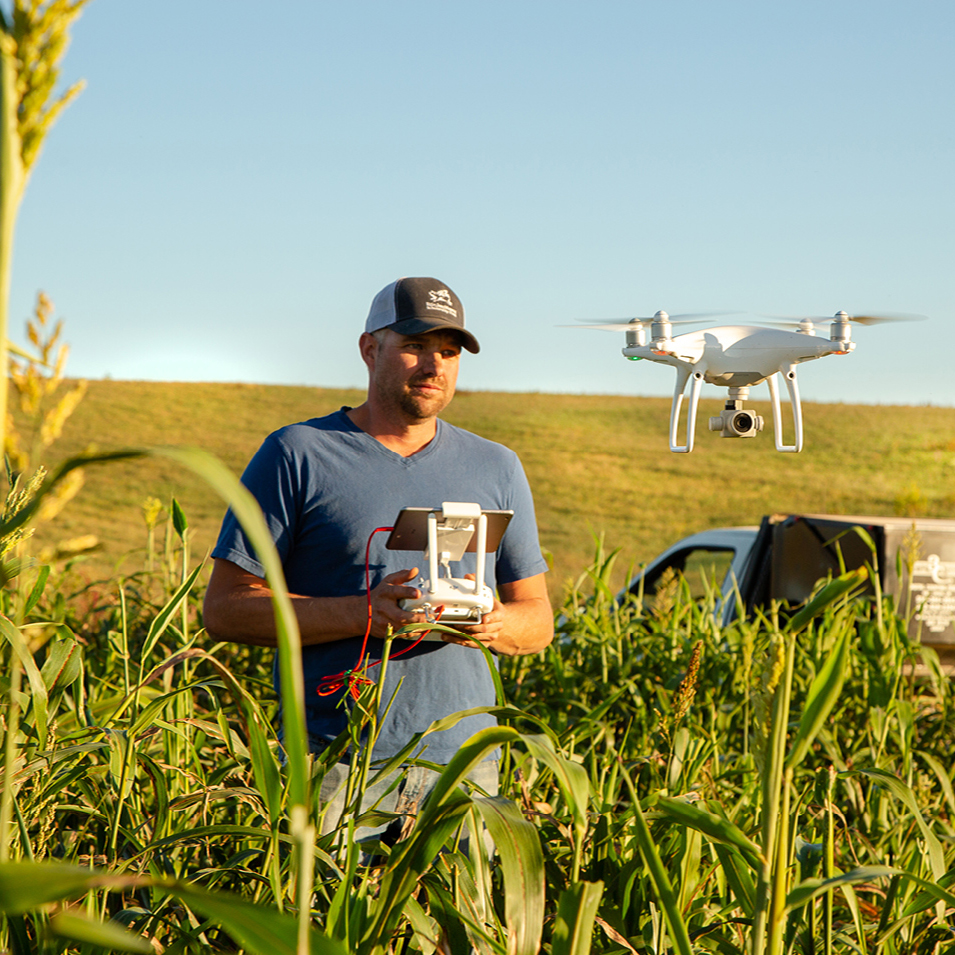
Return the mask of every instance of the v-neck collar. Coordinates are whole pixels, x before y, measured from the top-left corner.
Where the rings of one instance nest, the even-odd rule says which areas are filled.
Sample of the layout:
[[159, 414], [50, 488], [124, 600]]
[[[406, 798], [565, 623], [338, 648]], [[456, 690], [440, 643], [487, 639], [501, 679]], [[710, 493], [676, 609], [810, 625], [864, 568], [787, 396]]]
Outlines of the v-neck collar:
[[422, 448], [410, 455], [406, 456], [390, 449], [372, 435], [365, 431], [352, 421], [346, 412], [352, 409], [348, 406], [343, 406], [338, 413], [348, 430], [368, 443], [379, 453], [384, 455], [395, 463], [401, 463], [405, 467], [411, 467], [415, 462], [427, 459], [436, 451], [443, 439], [445, 424], [440, 418], [436, 419], [436, 428], [434, 437]]

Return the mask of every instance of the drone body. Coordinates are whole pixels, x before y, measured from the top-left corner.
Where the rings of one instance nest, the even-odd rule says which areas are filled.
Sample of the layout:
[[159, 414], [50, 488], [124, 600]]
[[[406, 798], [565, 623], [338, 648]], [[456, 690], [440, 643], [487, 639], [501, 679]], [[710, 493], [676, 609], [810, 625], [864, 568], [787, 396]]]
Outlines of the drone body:
[[[703, 383], [726, 387], [730, 390], [723, 413], [709, 419], [709, 430], [719, 431], [723, 437], [754, 437], [763, 427], [763, 418], [742, 407], [751, 387], [766, 381], [770, 393], [776, 449], [781, 452], [800, 452], [803, 445], [802, 414], [795, 365], [829, 355], [846, 355], [856, 348], [851, 339], [851, 323], [871, 324], [903, 317], [881, 318], [870, 316], [851, 317], [842, 310], [830, 319], [829, 338], [816, 337], [814, 319], [769, 324], [783, 327], [725, 325], [672, 336], [672, 325], [699, 322], [700, 316], [670, 316], [661, 310], [650, 319], [633, 318], [627, 322], [595, 323], [591, 327], [626, 332], [626, 344], [621, 353], [631, 360], [644, 359], [673, 366], [677, 374], [670, 419], [669, 440], [671, 452], [687, 453], [693, 450], [699, 398]], [[793, 414], [794, 444], [784, 444], [778, 381], [779, 374], [785, 379]], [[687, 415], [685, 443], [678, 440], [680, 414], [688, 381], [691, 385]]]

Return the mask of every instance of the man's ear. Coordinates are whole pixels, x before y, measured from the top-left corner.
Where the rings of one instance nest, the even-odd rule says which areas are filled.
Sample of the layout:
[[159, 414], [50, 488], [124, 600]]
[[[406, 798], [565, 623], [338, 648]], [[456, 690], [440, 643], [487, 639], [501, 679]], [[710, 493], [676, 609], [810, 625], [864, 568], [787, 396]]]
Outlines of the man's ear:
[[359, 342], [359, 349], [362, 359], [369, 368], [373, 367], [379, 346], [378, 340], [371, 333], [363, 332], [360, 337]]

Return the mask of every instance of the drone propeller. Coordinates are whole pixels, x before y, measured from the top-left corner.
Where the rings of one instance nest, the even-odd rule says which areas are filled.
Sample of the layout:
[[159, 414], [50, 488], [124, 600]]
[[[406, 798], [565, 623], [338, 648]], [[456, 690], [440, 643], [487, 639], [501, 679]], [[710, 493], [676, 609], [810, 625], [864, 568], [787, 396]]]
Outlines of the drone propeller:
[[[644, 323], [648, 324], [658, 320], [658, 315], [644, 317], [640, 316], [622, 319], [578, 319], [578, 325], [563, 325], [558, 327], [586, 327], [614, 331], [624, 331], [633, 330], [634, 325]], [[713, 317], [739, 313], [728, 311], [720, 312], [682, 313], [668, 316], [666, 312], [662, 317], [671, 325], [680, 324], [692, 324], [701, 322]]]
[[903, 313], [889, 313], [880, 315], [847, 315], [848, 320], [855, 323], [865, 325], [872, 325], [895, 322], [901, 322], [922, 321], [927, 319], [926, 315]]
[[924, 315], [900, 313], [891, 313], [880, 315], [851, 315], [842, 312], [829, 316], [773, 316], [776, 318], [789, 320], [765, 321], [761, 324], [777, 327], [786, 328], [817, 324], [823, 324], [841, 319], [852, 323], [864, 325], [872, 325], [895, 322], [921, 321], [927, 319]]

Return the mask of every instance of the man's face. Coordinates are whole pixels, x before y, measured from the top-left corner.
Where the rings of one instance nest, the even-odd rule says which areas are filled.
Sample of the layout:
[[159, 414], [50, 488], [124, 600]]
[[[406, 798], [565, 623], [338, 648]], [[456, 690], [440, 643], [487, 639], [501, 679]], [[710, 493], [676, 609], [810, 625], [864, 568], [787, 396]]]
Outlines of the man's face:
[[384, 404], [397, 410], [407, 421], [420, 422], [436, 417], [451, 401], [456, 385], [461, 347], [459, 337], [453, 332], [436, 331], [414, 336], [404, 336], [386, 328], [381, 341], [369, 335], [362, 340], [362, 353], [370, 372], [370, 388]]

